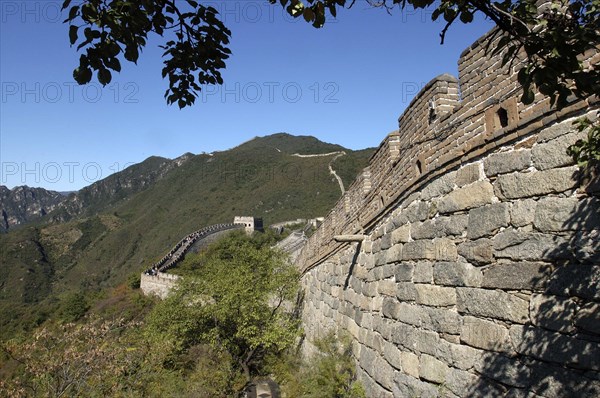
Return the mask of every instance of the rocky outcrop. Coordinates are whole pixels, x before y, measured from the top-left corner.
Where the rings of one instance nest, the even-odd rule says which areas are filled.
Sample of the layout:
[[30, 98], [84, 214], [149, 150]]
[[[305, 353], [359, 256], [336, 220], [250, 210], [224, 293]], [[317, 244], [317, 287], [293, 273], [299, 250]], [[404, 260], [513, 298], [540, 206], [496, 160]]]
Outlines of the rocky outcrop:
[[20, 186], [10, 189], [4, 186], [0, 186], [0, 232], [5, 232], [14, 227], [40, 218], [56, 209], [59, 204], [65, 200], [65, 196], [58, 192], [46, 190], [42, 188], [33, 188], [26, 186]]

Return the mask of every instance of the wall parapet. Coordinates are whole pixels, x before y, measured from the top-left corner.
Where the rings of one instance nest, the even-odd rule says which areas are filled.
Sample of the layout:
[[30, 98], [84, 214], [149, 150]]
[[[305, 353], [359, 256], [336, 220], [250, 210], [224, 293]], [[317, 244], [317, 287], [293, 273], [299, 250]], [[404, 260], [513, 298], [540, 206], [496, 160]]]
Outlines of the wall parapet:
[[[384, 216], [385, 212], [438, 176], [465, 163], [489, 153], [508, 143], [532, 134], [560, 119], [579, 114], [589, 107], [596, 106], [599, 101], [597, 95], [584, 100], [575, 100], [559, 112], [550, 107], [549, 99], [537, 93], [533, 104], [525, 105], [516, 100], [522, 95], [517, 79], [518, 65], [501, 66], [502, 53], [489, 57], [489, 51], [500, 37], [493, 29], [463, 52], [459, 60], [459, 80], [448, 74], [441, 75], [431, 80], [417, 95], [399, 118], [399, 130], [388, 135], [370, 159], [370, 164], [349, 188], [325, 219], [319, 231], [312, 236], [295, 262], [303, 272], [344, 247], [332, 240], [333, 233], [352, 233], [369, 231]], [[598, 51], [590, 52], [588, 62], [599, 63], [600, 57]]]
[[149, 275], [145, 273], [141, 274], [140, 290], [147, 296], [155, 295], [162, 299], [166, 298], [170, 291], [177, 283], [179, 276], [160, 272], [155, 275]]

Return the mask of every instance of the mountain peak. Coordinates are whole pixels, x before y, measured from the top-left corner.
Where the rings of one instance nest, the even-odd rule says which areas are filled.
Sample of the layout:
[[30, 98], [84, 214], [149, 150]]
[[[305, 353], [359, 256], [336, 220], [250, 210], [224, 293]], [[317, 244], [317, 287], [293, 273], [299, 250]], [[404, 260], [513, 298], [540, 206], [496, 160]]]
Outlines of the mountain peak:
[[283, 132], [270, 135], [256, 137], [250, 140], [233, 149], [264, 149], [271, 148], [283, 153], [290, 154], [298, 153], [299, 154], [319, 154], [345, 150], [345, 148], [339, 145], [327, 143], [320, 140], [313, 136], [293, 135]]

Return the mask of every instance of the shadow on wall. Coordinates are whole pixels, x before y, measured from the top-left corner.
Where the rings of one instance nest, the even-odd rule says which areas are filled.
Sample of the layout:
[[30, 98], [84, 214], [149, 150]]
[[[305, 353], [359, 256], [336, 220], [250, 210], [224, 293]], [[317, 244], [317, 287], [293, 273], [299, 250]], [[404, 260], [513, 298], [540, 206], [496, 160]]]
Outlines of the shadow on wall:
[[[573, 178], [582, 179], [582, 189], [589, 195], [582, 198], [542, 198], [537, 206], [546, 206], [547, 219], [540, 221], [528, 239], [535, 240], [543, 235], [538, 233], [541, 224], [544, 232], [551, 232], [554, 248], [541, 251], [541, 257], [544, 261], [544, 276], [532, 281], [533, 290], [529, 306], [530, 321], [524, 325], [514, 325], [509, 329], [513, 347], [510, 353], [484, 353], [475, 370], [483, 376], [474, 380], [468, 396], [494, 396], [531, 397], [530, 392], [546, 397], [600, 397], [600, 163], [594, 169], [590, 169], [582, 176], [577, 173]], [[526, 250], [540, 250], [540, 242], [526, 241], [521, 243]]]

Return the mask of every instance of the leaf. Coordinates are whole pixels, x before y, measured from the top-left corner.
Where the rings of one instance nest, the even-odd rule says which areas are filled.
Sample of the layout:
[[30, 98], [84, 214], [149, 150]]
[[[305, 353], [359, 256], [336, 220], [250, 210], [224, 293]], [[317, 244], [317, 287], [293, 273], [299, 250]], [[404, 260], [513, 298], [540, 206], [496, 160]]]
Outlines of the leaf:
[[315, 15], [311, 8], [305, 8], [303, 12], [303, 16], [306, 22], [310, 22], [314, 20], [315, 19]]
[[524, 91], [522, 96], [521, 98], [521, 102], [526, 105], [533, 103], [535, 96], [533, 90], [532, 91], [529, 87], [525, 88], [524, 86]]
[[471, 23], [473, 20], [473, 14], [469, 11], [463, 11], [462, 13], [461, 11], [460, 18], [461, 22], [465, 23]]
[[529, 81], [529, 74], [527, 68], [521, 68], [518, 73], [517, 76], [518, 81], [520, 85], [525, 86]]
[[76, 17], [79, 10], [79, 6], [73, 6], [69, 11], [69, 15], [67, 20], [66, 21], [72, 20]]
[[104, 86], [110, 83], [112, 79], [112, 77], [111, 72], [107, 69], [100, 69], [98, 72], [98, 81]]
[[70, 44], [73, 45], [76, 43], [78, 36], [78, 27], [74, 25], [71, 25], [69, 29], [69, 32]]
[[119, 59], [115, 58], [110, 58], [106, 61], [105, 62], [106, 66], [118, 72], [122, 71], [121, 70], [121, 65]]
[[83, 68], [79, 67], [74, 70], [73, 75], [74, 78], [77, 83], [81, 85], [86, 84], [90, 82], [92, 77], [92, 72], [90, 68], [88, 67]]
[[128, 61], [136, 63], [139, 56], [138, 50], [137, 46], [133, 45], [128, 45], [125, 52], [124, 56]]

